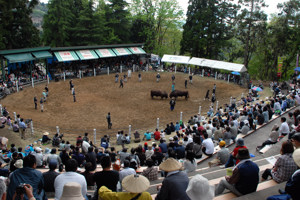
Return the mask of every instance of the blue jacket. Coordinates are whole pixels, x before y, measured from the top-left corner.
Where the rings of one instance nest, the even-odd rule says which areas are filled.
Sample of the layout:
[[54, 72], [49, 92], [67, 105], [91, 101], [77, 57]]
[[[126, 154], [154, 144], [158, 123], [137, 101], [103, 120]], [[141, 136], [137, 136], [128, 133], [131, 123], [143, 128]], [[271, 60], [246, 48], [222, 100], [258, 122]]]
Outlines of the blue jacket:
[[[10, 181], [8, 188], [7, 195], [7, 200], [12, 200], [12, 198], [16, 190], [16, 187], [20, 185], [22, 183], [30, 184], [33, 188], [33, 194], [36, 199], [37, 200], [41, 200], [46, 199], [43, 187], [44, 187], [44, 181], [43, 176], [41, 172], [32, 168], [26, 167], [24, 168], [18, 169], [11, 174]], [[23, 199], [28, 200], [27, 196], [25, 194]]]
[[298, 199], [300, 196], [300, 189], [299, 191], [300, 185], [300, 170], [297, 170], [288, 181], [286, 184], [285, 190], [290, 196], [291, 194], [292, 199]]

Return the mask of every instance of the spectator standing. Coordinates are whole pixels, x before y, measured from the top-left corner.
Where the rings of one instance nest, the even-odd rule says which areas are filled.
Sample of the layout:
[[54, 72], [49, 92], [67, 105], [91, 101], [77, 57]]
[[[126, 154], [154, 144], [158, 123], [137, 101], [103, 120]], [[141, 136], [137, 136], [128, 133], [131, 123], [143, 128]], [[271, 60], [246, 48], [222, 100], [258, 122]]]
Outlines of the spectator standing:
[[44, 111], [44, 102], [42, 97], [40, 100], [41, 113], [42, 112]]
[[108, 125], [108, 129], [111, 129], [112, 125], [111, 120], [111, 116], [109, 111], [106, 117]]
[[35, 109], [37, 109], [37, 99], [35, 95], [34, 97], [34, 101]]
[[170, 106], [170, 110], [173, 111], [175, 107], [176, 103], [176, 101], [174, 97], [170, 100], [170, 104], [169, 102]]
[[21, 118], [20, 121], [19, 126], [21, 139], [25, 139], [23, 140], [27, 139], [25, 138], [26, 136], [26, 129], [27, 127], [25, 123], [24, 122], [23, 118]]

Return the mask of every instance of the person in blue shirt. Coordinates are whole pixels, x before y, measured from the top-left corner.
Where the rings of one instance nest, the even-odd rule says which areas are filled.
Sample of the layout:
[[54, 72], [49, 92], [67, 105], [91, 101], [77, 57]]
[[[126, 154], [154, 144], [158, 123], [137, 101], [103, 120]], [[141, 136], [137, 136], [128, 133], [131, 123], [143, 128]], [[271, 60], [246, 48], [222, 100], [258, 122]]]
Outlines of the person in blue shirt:
[[33, 144], [29, 144], [31, 145], [27, 145], [25, 148], [25, 154], [27, 155], [31, 154], [29, 153], [34, 151]]
[[143, 141], [146, 137], [147, 142], [148, 141], [150, 141], [152, 137], [152, 133], [147, 130], [146, 133], [144, 133]]

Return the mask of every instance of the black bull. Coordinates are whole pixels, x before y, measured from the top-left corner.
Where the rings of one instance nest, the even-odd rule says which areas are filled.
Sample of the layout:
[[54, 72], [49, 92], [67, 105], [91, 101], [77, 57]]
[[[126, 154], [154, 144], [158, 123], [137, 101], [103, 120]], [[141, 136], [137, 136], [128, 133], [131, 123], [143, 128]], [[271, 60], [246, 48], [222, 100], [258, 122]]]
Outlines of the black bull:
[[151, 90], [151, 98], [153, 98], [155, 96], [161, 97], [161, 99], [166, 98], [167, 99], [168, 98], [168, 94], [164, 91], [156, 90]]
[[169, 96], [171, 98], [175, 97], [175, 98], [179, 97], [183, 97], [184, 96], [186, 100], [189, 96], [189, 95], [188, 91], [185, 91], [175, 90], [171, 92]]

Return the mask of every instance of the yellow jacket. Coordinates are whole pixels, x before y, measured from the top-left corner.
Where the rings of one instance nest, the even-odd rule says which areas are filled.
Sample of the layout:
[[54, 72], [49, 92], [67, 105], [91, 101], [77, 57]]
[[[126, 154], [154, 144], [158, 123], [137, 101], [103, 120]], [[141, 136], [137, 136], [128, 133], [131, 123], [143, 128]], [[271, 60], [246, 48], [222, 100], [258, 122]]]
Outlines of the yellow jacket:
[[[138, 193], [120, 192], [114, 192], [106, 187], [104, 186], [102, 186], [99, 190], [98, 192], [99, 196], [98, 200], [130, 200], [136, 196], [138, 195]], [[152, 200], [151, 194], [147, 192], [143, 192], [139, 198], [137, 199], [140, 200]]]

